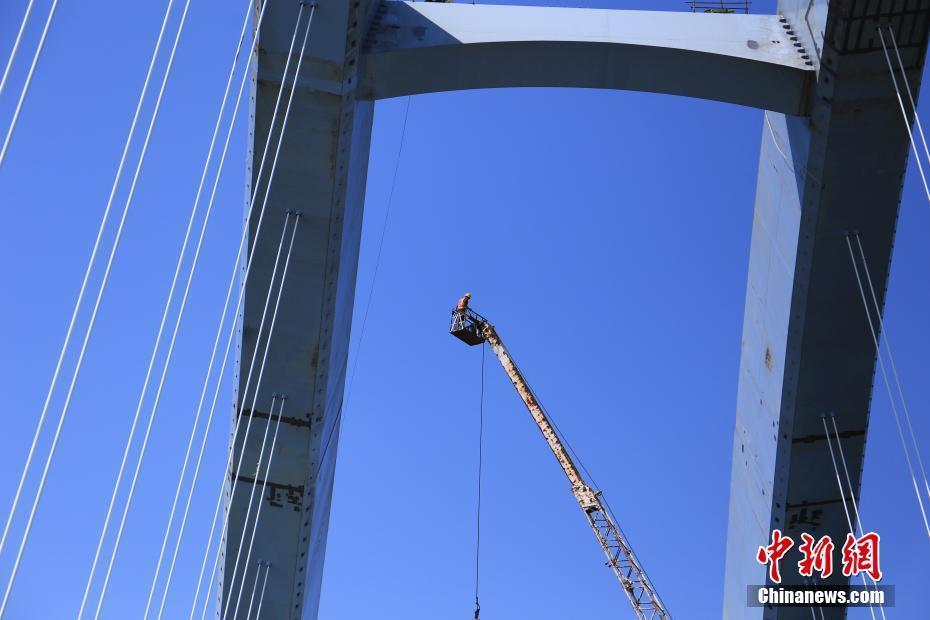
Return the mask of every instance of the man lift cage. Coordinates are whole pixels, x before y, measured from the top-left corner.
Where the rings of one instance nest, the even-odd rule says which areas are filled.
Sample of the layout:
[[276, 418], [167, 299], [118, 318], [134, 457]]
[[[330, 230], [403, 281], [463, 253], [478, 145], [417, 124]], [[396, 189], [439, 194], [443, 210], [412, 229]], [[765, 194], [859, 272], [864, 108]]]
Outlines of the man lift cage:
[[474, 346], [480, 344], [486, 340], [482, 332], [482, 325], [488, 321], [483, 317], [469, 308], [459, 310], [457, 309], [452, 311], [452, 317], [450, 329], [450, 333], [470, 346]]
[[748, 14], [749, 10], [750, 0], [741, 1], [737, 0], [691, 0], [687, 3], [690, 5], [692, 13], [702, 12], [705, 13], [717, 13], [722, 14], [743, 13]]

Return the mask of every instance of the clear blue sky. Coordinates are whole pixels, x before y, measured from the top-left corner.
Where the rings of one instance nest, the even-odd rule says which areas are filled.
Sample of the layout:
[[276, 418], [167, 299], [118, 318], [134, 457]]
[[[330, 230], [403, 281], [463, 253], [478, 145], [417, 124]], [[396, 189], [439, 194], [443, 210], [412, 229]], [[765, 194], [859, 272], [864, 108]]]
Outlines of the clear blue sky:
[[[640, 93], [529, 89], [441, 94], [414, 98], [364, 343], [352, 336], [358, 370], [343, 422], [321, 608], [323, 620], [371, 617], [417, 619], [471, 617], [479, 354], [446, 335], [449, 307], [467, 289], [477, 309], [490, 317], [606, 493], [669, 607], [681, 618], [720, 618], [731, 450], [743, 307], [762, 114], [750, 108]], [[5, 354], [0, 375], [6, 424], [0, 438], [0, 514], [6, 516], [107, 196], [165, 3], [94, 2], [62, 2], [0, 182], [5, 232], [1, 252]], [[105, 299], [11, 604], [14, 620], [70, 618], [76, 611], [165, 298], [246, 2], [194, 3]], [[555, 619], [607, 613], [626, 618], [626, 605], [558, 469], [504, 375], [489, 357], [486, 381], [482, 617]], [[242, 212], [246, 137], [240, 117], [106, 606], [106, 619], [141, 616], [233, 256]], [[894, 619], [927, 616], [922, 556], [928, 552], [884, 390], [878, 385], [873, 404], [862, 504], [865, 525], [882, 533], [886, 580], [898, 587]], [[919, 437], [929, 442], [926, 350], [930, 345], [926, 273], [930, 211], [915, 173], [907, 175], [886, 315]], [[404, 99], [377, 104], [356, 309], [356, 326], [365, 308], [399, 143]], [[197, 500], [168, 611], [171, 619], [186, 614], [224, 456], [228, 419], [223, 408], [209, 448], [204, 491]], [[0, 50], [4, 59], [27, 1], [0, 4]], [[0, 103], [0, 127], [6, 127], [35, 32]], [[617, 1], [596, 6], [682, 10], [684, 3]], [[8, 550], [0, 560], [4, 583], [13, 557]], [[37, 27], [49, 2], [40, 0], [33, 20]]]

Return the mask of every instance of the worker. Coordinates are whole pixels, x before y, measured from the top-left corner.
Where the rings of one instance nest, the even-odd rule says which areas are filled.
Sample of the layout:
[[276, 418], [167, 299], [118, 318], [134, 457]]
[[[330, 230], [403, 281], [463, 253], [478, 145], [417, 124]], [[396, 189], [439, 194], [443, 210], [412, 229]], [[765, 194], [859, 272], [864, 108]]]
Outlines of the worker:
[[471, 293], [467, 292], [458, 302], [456, 309], [459, 312], [463, 312], [468, 309], [468, 304], [471, 297]]

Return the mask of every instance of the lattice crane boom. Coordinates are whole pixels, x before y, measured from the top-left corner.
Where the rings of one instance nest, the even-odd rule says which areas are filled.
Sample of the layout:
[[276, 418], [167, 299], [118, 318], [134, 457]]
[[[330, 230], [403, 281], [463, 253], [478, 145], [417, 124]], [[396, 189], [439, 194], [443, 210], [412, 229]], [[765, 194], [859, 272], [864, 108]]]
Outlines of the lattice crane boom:
[[451, 333], [468, 344], [472, 345], [488, 342], [530, 413], [563, 471], [569, 480], [574, 495], [585, 515], [607, 559], [607, 564], [613, 571], [631, 604], [634, 612], [639, 620], [670, 620], [670, 616], [628, 543], [601, 498], [601, 493], [592, 486], [577, 467], [525, 378], [504, 345], [493, 326], [485, 319], [469, 308], [453, 311]]

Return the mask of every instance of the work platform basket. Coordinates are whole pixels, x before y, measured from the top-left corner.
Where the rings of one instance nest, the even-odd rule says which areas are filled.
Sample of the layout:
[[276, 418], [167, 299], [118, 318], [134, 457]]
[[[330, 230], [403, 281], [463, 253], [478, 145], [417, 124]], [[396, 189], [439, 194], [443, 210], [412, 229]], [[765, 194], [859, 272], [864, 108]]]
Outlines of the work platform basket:
[[485, 339], [482, 333], [482, 325], [487, 322], [485, 318], [468, 308], [463, 310], [453, 309], [452, 314], [450, 329], [451, 334], [471, 346], [481, 344]]

